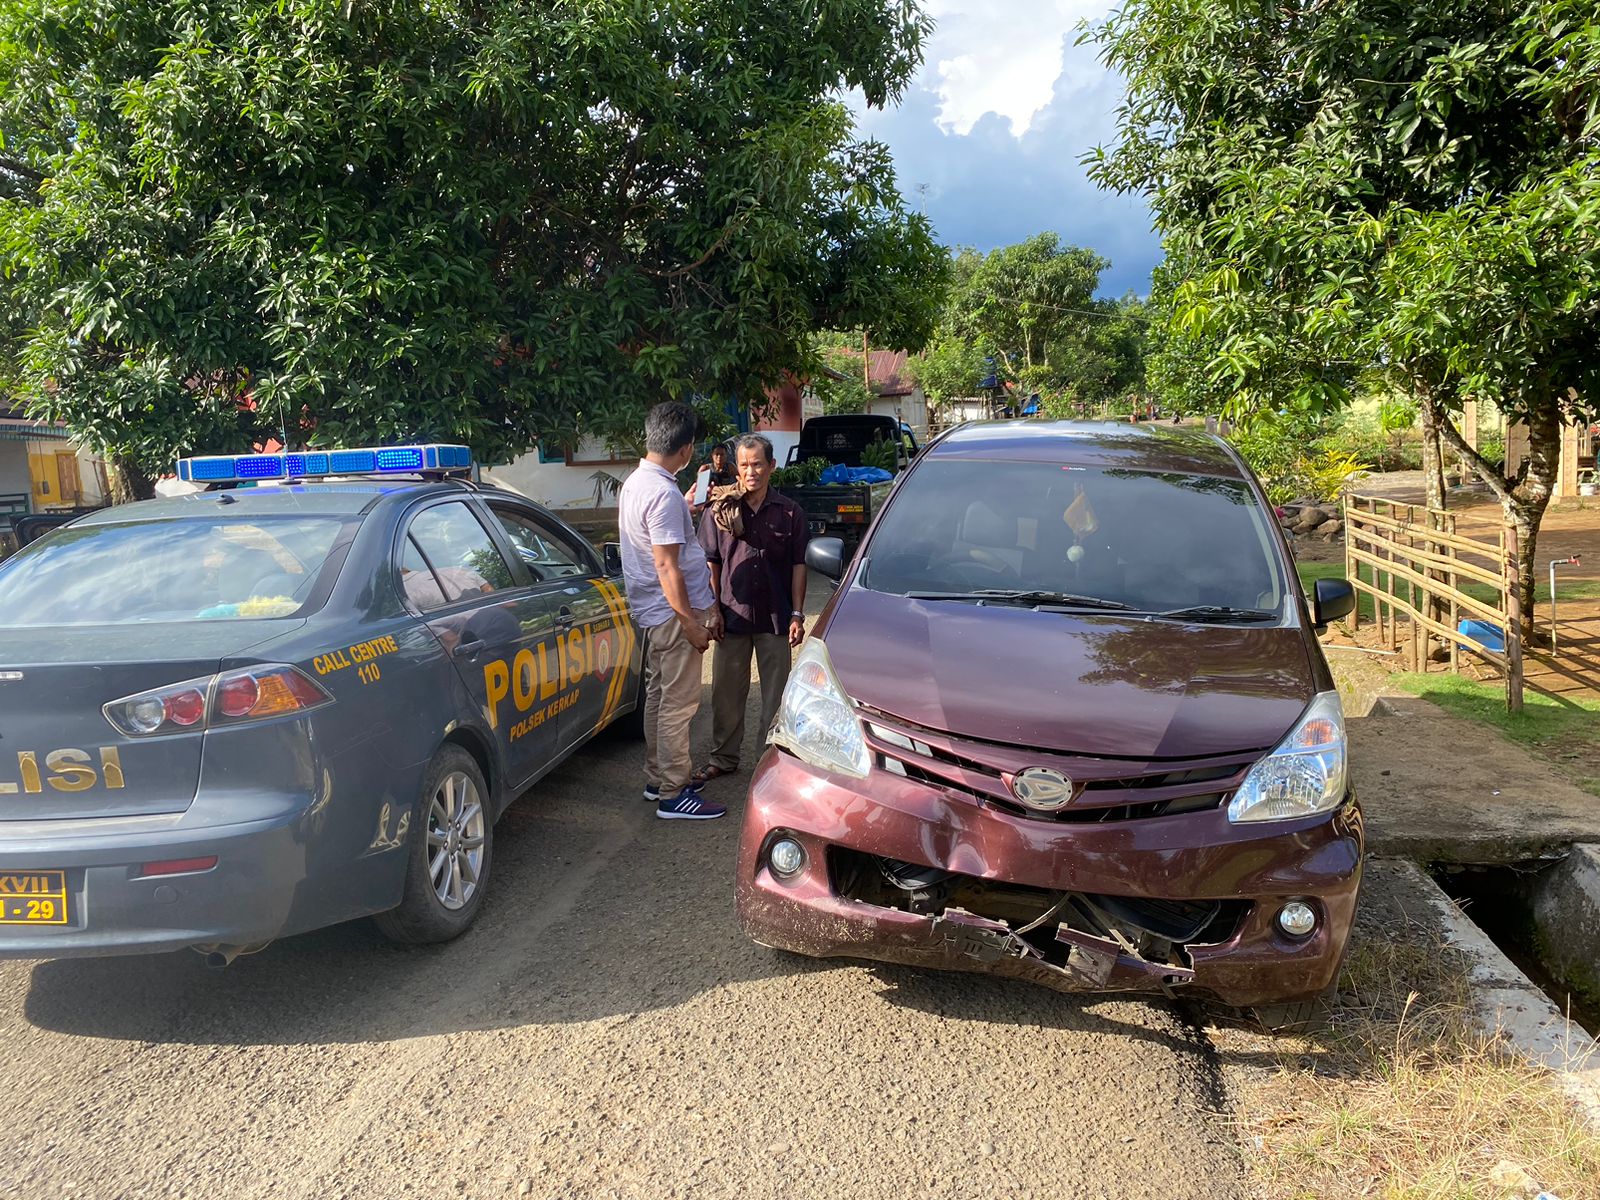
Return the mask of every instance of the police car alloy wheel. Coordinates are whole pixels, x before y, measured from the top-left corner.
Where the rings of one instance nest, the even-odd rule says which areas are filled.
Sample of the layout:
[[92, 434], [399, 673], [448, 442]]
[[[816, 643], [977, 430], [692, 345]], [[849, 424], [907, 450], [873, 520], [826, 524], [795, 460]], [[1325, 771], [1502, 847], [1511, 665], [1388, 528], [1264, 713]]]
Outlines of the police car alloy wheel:
[[381, 931], [394, 940], [416, 944], [444, 942], [464, 933], [475, 918], [488, 885], [492, 865], [493, 828], [489, 810], [490, 794], [477, 761], [463, 748], [454, 744], [442, 747], [428, 767], [408, 831], [407, 868], [403, 898], [399, 906], [374, 918]]
[[455, 771], [446, 776], [435, 790], [430, 807], [427, 829], [427, 852], [429, 876], [440, 903], [448, 910], [461, 910], [476, 896], [485, 855], [486, 825], [481, 794], [473, 780], [463, 772]]

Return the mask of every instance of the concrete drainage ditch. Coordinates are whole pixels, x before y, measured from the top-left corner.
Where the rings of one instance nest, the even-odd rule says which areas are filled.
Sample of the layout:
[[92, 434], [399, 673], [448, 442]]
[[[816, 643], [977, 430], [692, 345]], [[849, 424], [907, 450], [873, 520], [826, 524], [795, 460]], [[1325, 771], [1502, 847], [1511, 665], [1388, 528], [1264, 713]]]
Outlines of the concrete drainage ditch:
[[1557, 1008], [1592, 1035], [1600, 1035], [1600, 845], [1576, 845], [1559, 856], [1508, 865], [1474, 866], [1451, 864], [1436, 865], [1432, 873], [1439, 885], [1506, 956], [1548, 995]]

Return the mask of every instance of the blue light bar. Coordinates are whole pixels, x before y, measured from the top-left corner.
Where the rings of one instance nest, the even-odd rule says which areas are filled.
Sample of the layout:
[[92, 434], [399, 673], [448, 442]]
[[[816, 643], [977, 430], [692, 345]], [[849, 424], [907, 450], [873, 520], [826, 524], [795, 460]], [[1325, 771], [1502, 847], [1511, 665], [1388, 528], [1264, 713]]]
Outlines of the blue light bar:
[[421, 444], [401, 446], [342, 449], [325, 451], [194, 457], [177, 460], [176, 473], [182, 482], [217, 483], [268, 480], [303, 480], [328, 476], [410, 474], [422, 472], [465, 473], [472, 469], [472, 456], [469, 447], [447, 444]]

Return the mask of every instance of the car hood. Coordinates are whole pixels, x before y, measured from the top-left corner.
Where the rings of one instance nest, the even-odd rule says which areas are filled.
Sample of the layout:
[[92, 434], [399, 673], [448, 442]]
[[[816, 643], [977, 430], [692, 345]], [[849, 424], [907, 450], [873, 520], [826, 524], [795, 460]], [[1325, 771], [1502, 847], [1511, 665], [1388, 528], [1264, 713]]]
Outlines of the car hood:
[[1202, 625], [1136, 620], [1109, 614], [1065, 614], [947, 601], [923, 601], [856, 588], [841, 596], [822, 633], [839, 680], [855, 701], [907, 721], [964, 737], [1076, 754], [1130, 758], [1175, 759], [1269, 749], [1283, 739], [1316, 691], [1303, 633], [1297, 628]]

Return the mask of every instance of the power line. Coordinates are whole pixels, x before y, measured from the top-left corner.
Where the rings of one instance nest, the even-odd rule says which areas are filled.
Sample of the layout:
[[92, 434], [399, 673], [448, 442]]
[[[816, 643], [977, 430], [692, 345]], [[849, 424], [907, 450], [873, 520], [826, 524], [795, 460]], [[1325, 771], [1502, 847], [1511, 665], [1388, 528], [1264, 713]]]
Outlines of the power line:
[[1125, 311], [1107, 312], [1100, 310], [1086, 310], [1068, 306], [1054, 305], [1042, 302], [1020, 300], [1003, 296], [997, 296], [992, 299], [1019, 307], [1025, 304], [1030, 304], [1038, 308], [1084, 316], [1105, 319], [1127, 318], [1154, 324], [1155, 320], [1144, 315]]

